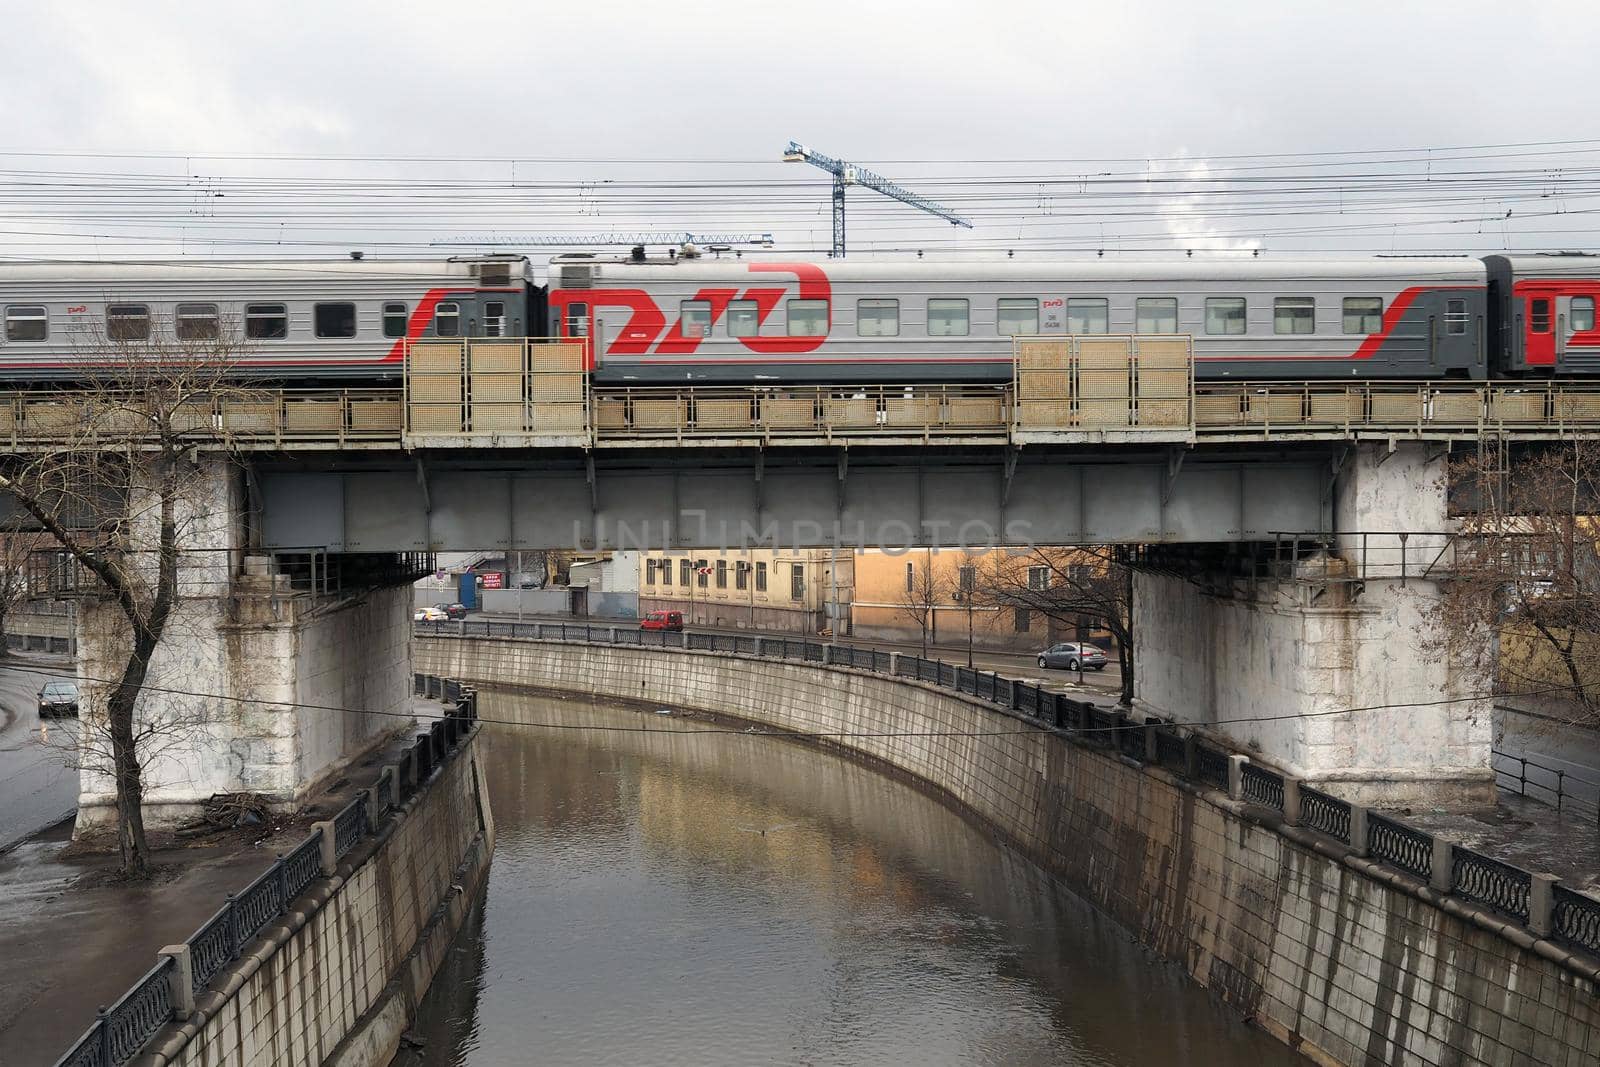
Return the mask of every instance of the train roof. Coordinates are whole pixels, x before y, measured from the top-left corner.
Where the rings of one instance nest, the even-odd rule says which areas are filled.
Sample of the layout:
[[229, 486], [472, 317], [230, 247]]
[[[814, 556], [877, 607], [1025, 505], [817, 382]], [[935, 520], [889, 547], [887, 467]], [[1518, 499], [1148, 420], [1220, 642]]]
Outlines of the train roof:
[[1558, 252], [1552, 253], [1525, 255], [1494, 255], [1486, 257], [1486, 261], [1494, 270], [1507, 270], [1517, 278], [1533, 277], [1590, 278], [1600, 276], [1600, 254], [1577, 252]]
[[25, 281], [94, 283], [101, 282], [174, 281], [202, 282], [247, 279], [302, 281], [367, 278], [372, 279], [467, 280], [477, 278], [480, 266], [486, 263], [508, 263], [513, 278], [520, 280], [528, 276], [528, 262], [525, 256], [466, 256], [443, 258], [361, 258], [284, 260], [266, 259], [205, 259], [94, 261], [53, 260], [0, 262], [0, 283]]
[[952, 281], [992, 280], [1081, 282], [1096, 281], [1202, 281], [1390, 279], [1482, 283], [1487, 275], [1483, 261], [1470, 257], [1382, 257], [1351, 259], [1290, 260], [1286, 259], [1134, 261], [1118, 260], [1066, 261], [945, 259], [885, 260], [833, 260], [798, 257], [649, 258], [641, 262], [625, 256], [560, 255], [550, 258], [551, 270], [566, 266], [598, 268], [597, 277], [612, 281], [680, 279], [687, 280], [727, 280], [730, 275], [744, 276], [751, 264], [769, 264], [780, 269], [785, 263], [809, 263], [823, 267], [832, 281]]

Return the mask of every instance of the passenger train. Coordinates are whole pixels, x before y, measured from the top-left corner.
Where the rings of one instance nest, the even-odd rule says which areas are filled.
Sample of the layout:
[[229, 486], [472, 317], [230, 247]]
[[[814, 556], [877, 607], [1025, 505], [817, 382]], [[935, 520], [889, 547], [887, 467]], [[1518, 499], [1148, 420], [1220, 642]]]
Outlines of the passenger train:
[[1194, 336], [1197, 380], [1252, 380], [1600, 377], [1600, 257], [1581, 254], [1275, 261], [1059, 262], [946, 260], [802, 261], [703, 256], [688, 246], [662, 255], [556, 255], [541, 286], [525, 256], [491, 255], [428, 260], [220, 261], [0, 264], [0, 380], [18, 384], [70, 377], [107, 344], [211, 344], [224, 339], [238, 366], [255, 376], [290, 383], [379, 381], [400, 375], [406, 339], [537, 336], [581, 339], [597, 384], [731, 383], [1000, 382], [1010, 380], [1013, 335], [1188, 334]]

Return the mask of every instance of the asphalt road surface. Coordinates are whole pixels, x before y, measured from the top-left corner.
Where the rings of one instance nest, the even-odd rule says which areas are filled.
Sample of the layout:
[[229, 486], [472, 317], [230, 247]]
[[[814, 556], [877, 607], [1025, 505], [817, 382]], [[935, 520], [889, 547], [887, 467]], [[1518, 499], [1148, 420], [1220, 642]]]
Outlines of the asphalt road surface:
[[0, 668], [0, 849], [6, 848], [22, 838], [59, 820], [75, 808], [78, 792], [78, 773], [68, 768], [64, 757], [77, 723], [68, 718], [46, 720], [42, 725], [37, 714], [37, 693], [47, 679], [72, 676], [68, 669], [10, 661]]

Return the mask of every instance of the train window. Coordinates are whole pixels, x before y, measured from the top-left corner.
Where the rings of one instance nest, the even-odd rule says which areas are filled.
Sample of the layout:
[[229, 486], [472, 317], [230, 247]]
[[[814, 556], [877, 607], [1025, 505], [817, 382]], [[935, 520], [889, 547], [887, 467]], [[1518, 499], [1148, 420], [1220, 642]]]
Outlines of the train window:
[[1461, 298], [1453, 298], [1446, 301], [1445, 320], [1447, 333], [1457, 335], [1467, 333], [1468, 316], [1466, 300]]
[[1293, 297], [1277, 297], [1274, 301], [1274, 334], [1311, 334], [1315, 332], [1315, 301], [1314, 297], [1295, 296]]
[[1572, 297], [1570, 304], [1570, 327], [1573, 332], [1590, 331], [1595, 329], [1595, 297]]
[[13, 305], [5, 308], [6, 340], [14, 342], [27, 342], [46, 341], [48, 334], [48, 310], [42, 305]]
[[498, 337], [505, 336], [506, 318], [506, 304], [502, 301], [486, 301], [483, 306], [483, 337]]
[[927, 301], [927, 335], [932, 336], [968, 336], [970, 332], [969, 301], [964, 298], [934, 298]]
[[287, 335], [287, 313], [285, 304], [247, 304], [245, 308], [245, 333], [247, 339], [258, 340], [285, 339]]
[[1109, 328], [1108, 301], [1103, 298], [1069, 298], [1066, 305], [1067, 317], [1067, 333], [1076, 335], [1087, 334], [1107, 334]]
[[897, 336], [899, 332], [899, 299], [877, 298], [864, 298], [857, 301], [857, 316], [856, 331], [858, 336], [866, 337]]
[[1038, 300], [1034, 298], [1001, 298], [997, 300], [996, 319], [997, 334], [1005, 335], [1038, 335]]
[[401, 338], [407, 336], [408, 318], [408, 304], [401, 302], [388, 302], [383, 304], [382, 313], [382, 320], [383, 336], [387, 338]]
[[1205, 300], [1205, 332], [1209, 335], [1243, 335], [1246, 331], [1246, 301], [1242, 298], [1232, 298], [1212, 297]]
[[739, 337], [756, 336], [759, 331], [759, 306], [755, 300], [732, 300], [728, 305], [726, 316], [728, 337]]
[[436, 305], [434, 313], [434, 323], [435, 335], [441, 337], [456, 337], [461, 335], [460, 306], [458, 302], [441, 302]]
[[353, 338], [357, 333], [355, 304], [347, 302], [319, 303], [314, 305], [314, 333], [319, 338]]
[[682, 335], [686, 338], [704, 338], [710, 335], [712, 319], [711, 305], [709, 301], [697, 300], [680, 300], [680, 323]]
[[181, 303], [175, 307], [175, 335], [180, 340], [214, 340], [221, 336], [217, 304]]
[[1178, 330], [1178, 302], [1176, 298], [1138, 298], [1136, 302], [1136, 334], [1176, 334]]
[[106, 336], [111, 341], [144, 341], [150, 338], [150, 317], [148, 305], [142, 304], [111, 304], [107, 306], [106, 319]]
[[1343, 334], [1372, 334], [1382, 331], [1383, 299], [1378, 297], [1345, 297], [1343, 301]]
[[819, 336], [827, 334], [829, 323], [829, 305], [827, 300], [805, 299], [791, 299], [786, 302], [787, 332], [790, 336]]
[[1530, 301], [1530, 327], [1533, 333], [1549, 333], [1551, 328], [1551, 301], [1547, 298], [1535, 298]]

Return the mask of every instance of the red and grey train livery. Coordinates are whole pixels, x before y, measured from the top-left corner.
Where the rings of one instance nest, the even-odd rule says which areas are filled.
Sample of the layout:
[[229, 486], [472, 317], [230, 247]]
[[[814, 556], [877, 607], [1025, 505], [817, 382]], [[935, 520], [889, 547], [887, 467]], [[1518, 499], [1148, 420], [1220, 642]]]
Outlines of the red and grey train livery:
[[0, 380], [18, 384], [74, 376], [99, 340], [188, 342], [231, 337], [237, 363], [255, 375], [288, 383], [393, 379], [402, 368], [406, 338], [559, 336], [583, 339], [594, 379], [602, 384], [952, 382], [1007, 382], [1014, 335], [1190, 333], [1194, 339], [1199, 380], [1600, 377], [1600, 257], [1577, 254], [1440, 258], [1382, 257], [1364, 260], [1076, 262], [895, 259], [815, 262], [635, 251], [630, 255], [565, 254], [551, 259], [547, 286], [538, 284], [525, 256], [464, 256], [451, 259], [0, 264]]

